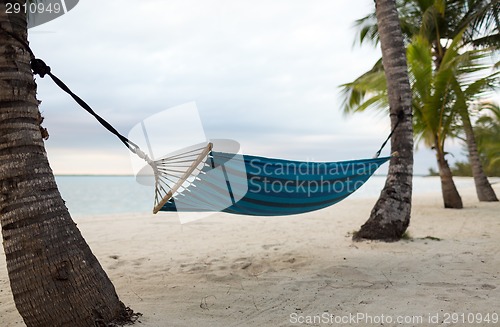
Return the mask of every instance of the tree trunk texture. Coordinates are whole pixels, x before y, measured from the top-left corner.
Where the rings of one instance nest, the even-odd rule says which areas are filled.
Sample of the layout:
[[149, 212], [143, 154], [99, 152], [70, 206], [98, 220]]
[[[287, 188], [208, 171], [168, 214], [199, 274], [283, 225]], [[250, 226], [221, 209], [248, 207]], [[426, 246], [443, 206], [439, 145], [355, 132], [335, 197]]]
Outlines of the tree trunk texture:
[[458, 192], [452, 177], [452, 174], [444, 153], [442, 149], [436, 146], [436, 156], [438, 164], [439, 172], [440, 176], [443, 199], [445, 208], [462, 209], [463, 205], [462, 200]]
[[382, 52], [383, 64], [386, 76], [390, 109], [391, 125], [393, 129], [399, 119], [399, 123], [391, 139], [391, 153], [395, 154], [390, 161], [388, 174], [385, 185], [373, 209], [369, 218], [359, 231], [354, 234], [353, 240], [374, 239], [388, 241], [396, 241], [400, 239], [406, 230], [410, 222], [412, 191], [413, 159], [413, 134], [411, 100], [412, 95], [408, 75], [405, 48], [396, 5], [394, 0], [376, 0], [376, 12]]
[[461, 116], [463, 124], [464, 131], [466, 136], [466, 140], [468, 151], [469, 162], [471, 166], [473, 176], [476, 189], [477, 196], [480, 201], [492, 202], [499, 201], [484, 172], [482, 164], [480, 160], [472, 125], [470, 119], [469, 115], [466, 113], [462, 113]]
[[24, 14], [6, 14], [6, 1], [0, 1], [0, 188], [0, 221], [10, 283], [16, 306], [27, 326], [47, 327], [62, 326], [104, 326], [113, 321], [117, 321], [129, 313], [119, 300], [113, 285], [86, 243], [76, 225], [72, 220], [59, 192], [47, 158], [41, 134], [36, 87], [30, 67], [30, 56], [22, 44], [3, 31], [8, 31], [27, 41], [26, 19]]

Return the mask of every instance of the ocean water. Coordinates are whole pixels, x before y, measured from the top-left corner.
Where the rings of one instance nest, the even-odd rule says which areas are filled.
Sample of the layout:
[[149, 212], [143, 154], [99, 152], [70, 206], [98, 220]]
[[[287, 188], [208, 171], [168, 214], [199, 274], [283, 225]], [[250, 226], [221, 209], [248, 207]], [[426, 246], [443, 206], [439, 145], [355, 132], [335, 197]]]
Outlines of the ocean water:
[[56, 176], [56, 181], [60, 192], [71, 214], [75, 216], [103, 215], [107, 214], [128, 213], [137, 213], [152, 212], [154, 197], [154, 191], [153, 187], [147, 187], [141, 184], [137, 183], [134, 176]]
[[[152, 213], [154, 198], [154, 190], [152, 186], [147, 186], [137, 183], [134, 176], [56, 176], [57, 183], [62, 196], [72, 215], [77, 216], [83, 216], [128, 213]], [[349, 201], [350, 198], [372, 198], [378, 196], [385, 182], [385, 176], [372, 176], [364, 185], [344, 201]], [[421, 194], [440, 190], [440, 182], [438, 177], [425, 177], [415, 176], [413, 180], [414, 194]], [[462, 189], [474, 187], [472, 178], [455, 178], [455, 183], [459, 191]]]

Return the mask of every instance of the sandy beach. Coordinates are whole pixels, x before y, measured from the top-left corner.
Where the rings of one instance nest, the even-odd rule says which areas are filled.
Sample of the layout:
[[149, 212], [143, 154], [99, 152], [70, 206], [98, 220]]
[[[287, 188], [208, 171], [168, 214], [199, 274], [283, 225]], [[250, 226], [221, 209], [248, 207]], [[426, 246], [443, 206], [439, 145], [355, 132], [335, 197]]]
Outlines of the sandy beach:
[[[348, 199], [327, 209], [297, 216], [266, 218], [219, 214], [188, 224], [180, 224], [175, 214], [102, 216], [75, 218], [84, 236], [113, 282], [123, 302], [142, 315], [139, 326], [406, 326], [496, 326], [493, 320], [500, 312], [500, 203], [481, 203], [476, 200], [474, 189], [459, 189], [466, 208], [462, 210], [443, 209], [440, 192], [415, 196], [408, 240], [392, 243], [369, 242], [353, 243], [350, 236], [367, 218], [376, 199]], [[22, 319], [16, 311], [10, 290], [2, 247], [0, 255], [0, 327], [23, 326]], [[500, 182], [493, 186], [500, 195]]]

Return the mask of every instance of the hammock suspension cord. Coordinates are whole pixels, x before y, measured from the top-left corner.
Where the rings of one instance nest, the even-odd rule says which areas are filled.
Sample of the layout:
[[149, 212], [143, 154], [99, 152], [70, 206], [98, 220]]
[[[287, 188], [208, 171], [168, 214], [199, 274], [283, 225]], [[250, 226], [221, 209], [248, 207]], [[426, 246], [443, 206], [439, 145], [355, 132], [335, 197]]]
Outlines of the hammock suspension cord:
[[[374, 157], [374, 158], [378, 158], [387, 143], [391, 138], [396, 129], [401, 121], [403, 120], [405, 115], [403, 111], [401, 109], [397, 115], [398, 120], [396, 122], [394, 126], [384, 142], [382, 144], [378, 151], [376, 153]], [[397, 114], [390, 114], [392, 116]]]
[[137, 145], [121, 134], [109, 123], [104, 119], [97, 114], [89, 105], [78, 96], [70, 90], [68, 86], [59, 79], [58, 77], [51, 73], [51, 69], [40, 59], [35, 58], [31, 60], [31, 66], [33, 73], [39, 75], [42, 79], [46, 74], [53, 80], [55, 84], [68, 94], [84, 109], [93, 116], [95, 117], [98, 122], [110, 132], [119, 138], [122, 143], [132, 152], [136, 154], [140, 157], [144, 159], [147, 157]]
[[[109, 131], [116, 136], [134, 153], [144, 160], [154, 168], [155, 168], [155, 163], [134, 143], [118, 132], [114, 127], [101, 117], [85, 102], [68, 88], [61, 80], [51, 73], [50, 68], [40, 59], [35, 58], [31, 60], [31, 66], [34, 74], [38, 74], [42, 78], [46, 75], [50, 76], [55, 83], [57, 85], [64, 91], [70, 95], [80, 106], [92, 115]], [[373, 158], [378, 158], [389, 140], [390, 140], [397, 127], [404, 117], [404, 112], [400, 111], [398, 115], [397, 114], [398, 119], [391, 131]]]
[[[84, 109], [93, 116], [95, 117], [98, 122], [110, 132], [119, 138], [122, 143], [132, 152], [148, 163], [153, 169], [156, 177], [159, 174], [156, 163], [148, 157], [137, 145], [121, 134], [109, 123], [101, 117], [83, 100], [69, 89], [69, 87], [52, 73], [50, 68], [43, 60], [36, 58], [29, 45], [16, 35], [2, 28], [2, 31], [15, 39], [24, 46], [25, 49], [30, 53], [31, 59], [31, 68], [34, 74], [39, 76], [43, 79], [46, 75], [50, 76], [54, 83], [67, 93]], [[388, 136], [374, 156], [374, 158], [378, 158], [389, 140], [392, 136], [399, 124], [403, 119], [405, 115], [401, 109], [397, 115], [398, 119]]]
[[69, 95], [84, 109], [90, 114], [104, 127], [110, 132], [119, 138], [120, 141], [133, 153], [145, 161], [153, 168], [155, 176], [157, 176], [158, 172], [155, 162], [149, 158], [147, 154], [142, 151], [139, 146], [118, 132], [113, 126], [100, 116], [83, 100], [79, 96], [72, 92], [70, 88], [56, 76], [51, 72], [51, 68], [42, 60], [37, 58], [36, 57], [28, 44], [15, 34], [2, 28], [2, 31], [16, 40], [29, 52], [31, 59], [30, 61], [31, 69], [34, 75], [38, 75], [43, 79], [47, 74], [53, 80], [56, 85]]

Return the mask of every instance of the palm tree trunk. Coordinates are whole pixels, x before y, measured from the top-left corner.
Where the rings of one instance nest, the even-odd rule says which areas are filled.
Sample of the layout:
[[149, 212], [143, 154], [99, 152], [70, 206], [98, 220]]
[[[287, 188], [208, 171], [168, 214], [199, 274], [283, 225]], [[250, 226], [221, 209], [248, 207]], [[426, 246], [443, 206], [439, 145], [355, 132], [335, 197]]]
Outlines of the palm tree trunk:
[[406, 53], [396, 5], [394, 0], [376, 0], [376, 11], [382, 54], [383, 63], [386, 76], [390, 109], [391, 125], [393, 129], [399, 119], [399, 123], [391, 139], [391, 153], [398, 153], [391, 158], [388, 174], [385, 185], [367, 221], [353, 237], [354, 240], [371, 239], [390, 241], [396, 241], [400, 239], [408, 227], [410, 220], [412, 192], [413, 157], [413, 134], [411, 100], [411, 93], [406, 60]]
[[[102, 326], [126, 316], [128, 312], [124, 305], [120, 302], [113, 285], [86, 243], [70, 216], [60, 195], [46, 155], [39, 124], [38, 102], [36, 98], [36, 87], [30, 67], [30, 57], [20, 42], [4, 32], [8, 31], [27, 42], [26, 18], [24, 14], [6, 14], [5, 1], [0, 1], [0, 8], [0, 93], [0, 221], [10, 283], [16, 306], [27, 326]], [[25, 1], [17, 0], [21, 5]]]
[[436, 146], [436, 155], [439, 171], [441, 183], [442, 194], [445, 208], [462, 209], [463, 205], [462, 200], [456, 188], [450, 168], [446, 159], [442, 148]]
[[479, 201], [493, 202], [498, 200], [495, 193], [484, 172], [482, 164], [480, 160], [474, 134], [472, 125], [468, 113], [464, 112], [461, 115], [463, 124], [463, 128], [466, 136], [466, 143], [468, 148], [469, 160], [471, 167], [476, 189], [476, 191]]

